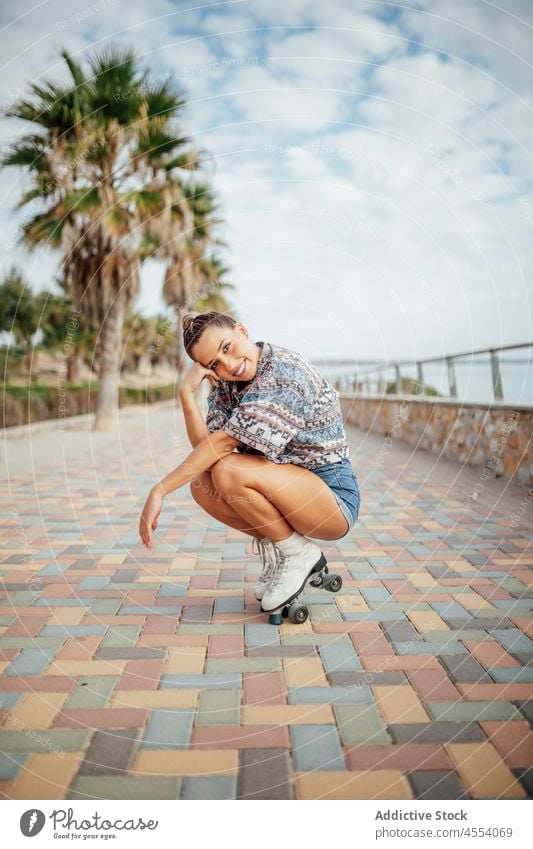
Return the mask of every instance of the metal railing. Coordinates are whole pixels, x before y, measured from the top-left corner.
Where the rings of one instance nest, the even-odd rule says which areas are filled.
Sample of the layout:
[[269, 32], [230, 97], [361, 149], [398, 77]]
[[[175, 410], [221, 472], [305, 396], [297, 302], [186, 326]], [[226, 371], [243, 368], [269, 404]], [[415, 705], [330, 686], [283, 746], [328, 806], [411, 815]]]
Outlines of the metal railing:
[[[394, 371], [395, 394], [402, 394], [403, 382], [406, 378], [402, 378], [402, 367], [415, 366], [417, 375], [416, 382], [419, 394], [426, 394], [427, 384], [425, 380], [424, 367], [429, 364], [446, 363], [449, 392], [448, 398], [458, 399], [457, 383], [455, 367], [456, 361], [489, 353], [492, 383], [493, 397], [494, 402], [504, 402], [503, 384], [500, 363], [500, 353], [504, 351], [533, 348], [533, 342], [527, 342], [522, 344], [507, 345], [496, 348], [488, 348], [456, 354], [417, 360], [409, 360], [395, 361], [389, 363], [381, 362], [361, 370], [355, 367], [353, 373], [339, 376], [333, 380], [336, 389], [340, 391], [351, 391], [366, 394], [385, 394], [388, 385], [392, 381], [386, 381], [384, 376], [387, 371]], [[516, 360], [502, 362], [517, 362]]]

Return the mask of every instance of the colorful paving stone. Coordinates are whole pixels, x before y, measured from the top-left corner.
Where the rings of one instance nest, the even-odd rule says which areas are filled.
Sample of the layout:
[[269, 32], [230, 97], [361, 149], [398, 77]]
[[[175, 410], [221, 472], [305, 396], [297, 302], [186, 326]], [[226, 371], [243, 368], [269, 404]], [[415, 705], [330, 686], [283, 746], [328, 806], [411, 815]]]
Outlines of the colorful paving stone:
[[[168, 469], [170, 452], [178, 463], [190, 453], [185, 432], [171, 407], [150, 407], [150, 426], [142, 410], [122, 410], [119, 434], [42, 432], [26, 440], [25, 472], [9, 478], [0, 530], [0, 773], [3, 795], [13, 799], [429, 799], [524, 798], [533, 795], [533, 564], [531, 511], [521, 510], [519, 524], [510, 520], [526, 491], [516, 485], [487, 479], [472, 511], [463, 509], [480, 473], [402, 447], [397, 439], [382, 465], [376, 463], [382, 439], [347, 428], [362, 494], [361, 518], [345, 539], [322, 543], [331, 568], [344, 578], [340, 594], [307, 590], [311, 618], [303, 625], [269, 626], [251, 590], [260, 566], [247, 537], [201, 512], [186, 488], [172, 495], [163, 512], [152, 554], [138, 544], [138, 516], [149, 486]], [[12, 449], [18, 458], [25, 452], [20, 439]]]

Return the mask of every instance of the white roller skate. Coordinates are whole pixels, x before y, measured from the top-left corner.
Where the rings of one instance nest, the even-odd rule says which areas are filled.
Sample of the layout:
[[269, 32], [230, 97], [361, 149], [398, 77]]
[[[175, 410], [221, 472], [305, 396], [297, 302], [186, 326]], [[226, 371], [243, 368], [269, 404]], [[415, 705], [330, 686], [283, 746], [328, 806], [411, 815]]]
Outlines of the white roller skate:
[[327, 560], [318, 545], [295, 532], [288, 540], [276, 543], [277, 567], [274, 575], [262, 598], [262, 611], [269, 613], [269, 624], [281, 624], [283, 616], [287, 616], [295, 623], [302, 623], [307, 620], [309, 612], [306, 606], [298, 602], [298, 598], [308, 583], [335, 592], [342, 587], [342, 579], [337, 575], [328, 575]]
[[260, 557], [262, 564], [262, 572], [254, 589], [255, 596], [258, 601], [262, 600], [264, 594], [275, 573], [277, 564], [277, 557], [274, 543], [267, 537], [260, 539], [254, 537], [252, 540], [252, 551]]

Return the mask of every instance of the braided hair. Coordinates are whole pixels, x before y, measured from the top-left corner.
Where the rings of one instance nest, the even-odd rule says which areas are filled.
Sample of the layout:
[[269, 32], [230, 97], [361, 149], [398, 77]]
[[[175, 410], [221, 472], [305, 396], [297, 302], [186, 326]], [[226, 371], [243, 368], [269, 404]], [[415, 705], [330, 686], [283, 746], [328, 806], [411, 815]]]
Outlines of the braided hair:
[[215, 326], [220, 327], [228, 327], [233, 328], [237, 323], [233, 318], [223, 313], [212, 311], [205, 313], [192, 313], [185, 315], [182, 321], [183, 337], [184, 347], [186, 352], [191, 359], [195, 359], [192, 355], [192, 349], [199, 340], [204, 331], [209, 327]]

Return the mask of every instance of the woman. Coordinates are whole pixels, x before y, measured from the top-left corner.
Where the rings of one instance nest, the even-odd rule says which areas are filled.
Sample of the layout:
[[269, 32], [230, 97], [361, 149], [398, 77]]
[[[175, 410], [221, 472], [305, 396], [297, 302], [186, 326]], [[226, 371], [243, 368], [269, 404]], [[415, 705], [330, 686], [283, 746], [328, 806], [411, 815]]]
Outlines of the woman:
[[[255, 591], [264, 611], [274, 612], [298, 596], [314, 573], [326, 563], [320, 547], [310, 539], [335, 540], [345, 536], [358, 518], [360, 497], [357, 480], [348, 458], [348, 450], [337, 393], [301, 354], [267, 342], [252, 342], [245, 327], [223, 313], [212, 312], [184, 317], [183, 325], [185, 350], [195, 362], [181, 383], [180, 394], [188, 435], [194, 451], [151, 490], [141, 515], [139, 531], [144, 544], [151, 548], [164, 496], [190, 482], [193, 498], [207, 513], [227, 525], [252, 536], [264, 567]], [[208, 413], [205, 423], [193, 395], [205, 378], [214, 388], [208, 397]]]

